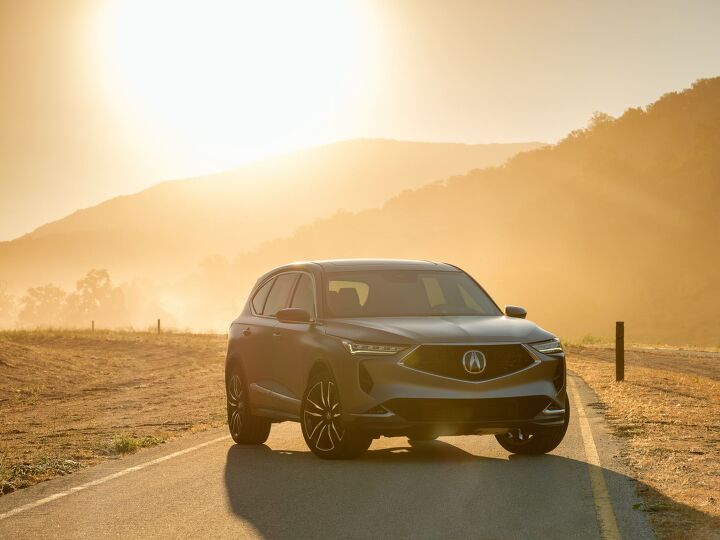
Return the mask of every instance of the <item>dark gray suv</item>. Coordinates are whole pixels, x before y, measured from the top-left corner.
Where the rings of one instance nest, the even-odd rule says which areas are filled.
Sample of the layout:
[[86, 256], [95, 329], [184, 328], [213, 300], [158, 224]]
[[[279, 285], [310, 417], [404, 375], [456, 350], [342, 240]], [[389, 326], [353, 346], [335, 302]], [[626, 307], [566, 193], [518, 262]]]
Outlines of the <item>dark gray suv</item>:
[[508, 305], [503, 312], [472, 277], [451, 264], [400, 260], [332, 260], [288, 264], [271, 271], [259, 278], [242, 313], [230, 326], [226, 370], [227, 409], [230, 434], [238, 444], [261, 444], [267, 440], [272, 422], [299, 421], [306, 443], [317, 456], [330, 459], [355, 457], [366, 451], [374, 437], [403, 435], [415, 440], [430, 440], [442, 435], [492, 434], [504, 448], [513, 453], [536, 454], [552, 451], [563, 439], [569, 420], [564, 353], [558, 338], [525, 319], [525, 309]]

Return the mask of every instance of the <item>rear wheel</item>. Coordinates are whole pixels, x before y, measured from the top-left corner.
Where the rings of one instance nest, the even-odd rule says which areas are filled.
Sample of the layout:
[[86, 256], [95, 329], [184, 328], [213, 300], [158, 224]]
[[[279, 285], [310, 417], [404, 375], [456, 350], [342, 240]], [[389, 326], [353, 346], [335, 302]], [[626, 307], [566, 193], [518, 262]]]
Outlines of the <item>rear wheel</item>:
[[534, 430], [520, 429], [514, 429], [507, 433], [500, 435], [496, 435], [497, 442], [506, 450], [512, 453], [530, 455], [544, 454], [553, 450], [560, 444], [564, 437], [568, 427], [570, 415], [570, 405], [569, 400], [566, 396], [564, 423], [560, 426], [538, 428]]
[[227, 381], [226, 393], [227, 397], [227, 413], [229, 430], [234, 441], [239, 444], [261, 444], [266, 441], [270, 433], [271, 423], [268, 419], [252, 415], [250, 409], [247, 397], [246, 385], [239, 367], [234, 366]]
[[370, 436], [345, 426], [341, 419], [340, 401], [337, 386], [331, 376], [326, 372], [321, 372], [311, 378], [303, 397], [301, 405], [301, 424], [303, 436], [310, 450], [317, 456], [324, 459], [346, 459], [358, 457], [368, 449], [372, 441]]

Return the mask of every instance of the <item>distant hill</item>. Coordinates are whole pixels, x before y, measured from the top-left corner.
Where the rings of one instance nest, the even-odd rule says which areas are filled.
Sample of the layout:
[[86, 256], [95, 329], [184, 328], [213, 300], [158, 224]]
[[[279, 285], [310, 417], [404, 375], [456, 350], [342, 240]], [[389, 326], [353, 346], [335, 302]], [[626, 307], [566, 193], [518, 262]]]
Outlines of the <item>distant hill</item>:
[[565, 336], [589, 334], [612, 336], [615, 320], [627, 320], [627, 338], [634, 341], [720, 345], [720, 200], [720, 78], [699, 81], [686, 91], [667, 94], [646, 108], [632, 108], [616, 119], [598, 113], [587, 128], [575, 131], [558, 144], [518, 155], [504, 166], [476, 171], [399, 195], [380, 208], [339, 215], [303, 227], [291, 238], [272, 241], [241, 256], [229, 268], [208, 267], [181, 286], [199, 302], [187, 310], [222, 325], [232, 312], [219, 309], [231, 290], [236, 310], [256, 275], [270, 267], [293, 260], [341, 257], [385, 257], [434, 259], [458, 264], [476, 276], [501, 303], [525, 304], [532, 319]]
[[183, 276], [195, 268], [205, 257], [215, 254], [232, 255], [257, 248], [263, 241], [291, 233], [301, 225], [344, 209], [352, 212], [379, 205], [397, 193], [476, 168], [498, 165], [520, 152], [537, 148], [539, 143], [471, 145], [409, 142], [367, 139], [335, 143], [261, 161], [230, 172], [199, 178], [164, 182], [134, 195], [118, 197], [43, 226], [19, 239], [0, 243], [0, 281], [5, 281], [13, 291], [50, 282], [69, 286], [91, 268], [107, 268], [116, 281], [141, 278], [164, 282]]

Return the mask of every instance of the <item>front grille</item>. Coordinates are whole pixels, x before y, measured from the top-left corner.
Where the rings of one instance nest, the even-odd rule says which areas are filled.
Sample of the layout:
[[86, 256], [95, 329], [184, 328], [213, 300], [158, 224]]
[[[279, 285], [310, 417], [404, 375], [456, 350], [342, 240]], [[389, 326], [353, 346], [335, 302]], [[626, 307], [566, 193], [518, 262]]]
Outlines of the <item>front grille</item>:
[[383, 407], [411, 422], [467, 422], [490, 421], [511, 421], [530, 420], [539, 414], [551, 401], [545, 396], [527, 396], [516, 398], [459, 399], [401, 398], [392, 399], [383, 403]]
[[[469, 381], [481, 381], [507, 375], [521, 370], [531, 365], [535, 361], [522, 345], [513, 344], [511, 345], [422, 345], [402, 360], [403, 364], [411, 368], [436, 375]], [[472, 350], [479, 351], [485, 356], [485, 369], [476, 374], [470, 373], [464, 368], [463, 359], [465, 353]]]

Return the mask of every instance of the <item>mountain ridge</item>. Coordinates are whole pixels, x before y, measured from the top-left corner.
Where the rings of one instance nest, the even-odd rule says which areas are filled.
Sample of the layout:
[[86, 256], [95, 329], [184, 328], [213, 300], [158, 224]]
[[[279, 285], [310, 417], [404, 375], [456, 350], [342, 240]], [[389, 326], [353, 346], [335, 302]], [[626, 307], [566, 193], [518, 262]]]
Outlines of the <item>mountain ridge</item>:
[[292, 233], [298, 226], [343, 208], [355, 210], [382, 204], [385, 200], [400, 191], [474, 168], [499, 164], [518, 152], [539, 147], [538, 143], [471, 145], [459, 143], [428, 143], [382, 139], [357, 139], [328, 144], [258, 161], [235, 170], [186, 179], [167, 180], [133, 194], [117, 196], [39, 227], [15, 240], [0, 242], [0, 277], [16, 290], [50, 281], [67, 285], [91, 267], [105, 267], [119, 280], [131, 279], [137, 273], [176, 278], [192, 270], [204, 257], [227, 252], [229, 245], [236, 244], [232, 252], [255, 247], [263, 240]]

